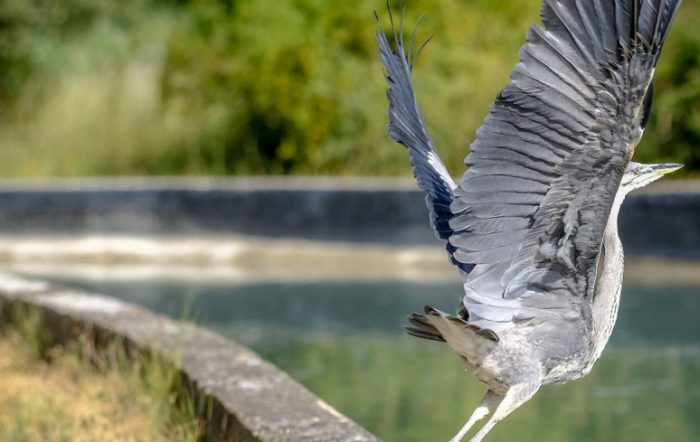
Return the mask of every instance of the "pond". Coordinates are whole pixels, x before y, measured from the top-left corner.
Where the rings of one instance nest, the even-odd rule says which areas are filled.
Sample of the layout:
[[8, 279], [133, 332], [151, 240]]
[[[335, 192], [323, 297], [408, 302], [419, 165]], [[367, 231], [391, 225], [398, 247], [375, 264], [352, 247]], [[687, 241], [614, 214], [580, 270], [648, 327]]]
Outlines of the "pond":
[[[284, 370], [343, 413], [387, 441], [445, 441], [455, 434], [481, 398], [486, 388], [464, 373], [452, 352], [443, 344], [419, 340], [404, 334], [402, 327], [406, 314], [421, 310], [426, 302], [452, 312], [463, 290], [458, 281], [421, 283], [402, 281], [305, 281], [261, 283], [178, 281], [156, 279], [124, 280], [65, 278], [52, 278], [61, 283], [111, 295], [175, 317], [185, 317], [247, 345]], [[624, 289], [619, 319], [612, 341], [591, 374], [585, 379], [562, 386], [545, 386], [533, 399], [494, 429], [488, 441], [550, 442], [573, 441], [697, 441], [700, 430], [700, 286], [661, 287], [628, 285]]]

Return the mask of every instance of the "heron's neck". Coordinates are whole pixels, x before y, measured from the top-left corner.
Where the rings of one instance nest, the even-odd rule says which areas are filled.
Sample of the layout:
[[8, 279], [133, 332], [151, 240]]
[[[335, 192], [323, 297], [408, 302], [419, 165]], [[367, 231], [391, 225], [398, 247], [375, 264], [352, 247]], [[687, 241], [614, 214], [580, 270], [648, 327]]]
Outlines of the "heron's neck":
[[596, 283], [596, 288], [592, 305], [593, 333], [593, 362], [599, 358], [611, 334], [617, 318], [624, 268], [624, 254], [621, 242], [619, 238], [617, 220], [620, 208], [626, 195], [619, 191], [615, 198], [604, 234], [603, 242], [604, 252], [602, 268]]

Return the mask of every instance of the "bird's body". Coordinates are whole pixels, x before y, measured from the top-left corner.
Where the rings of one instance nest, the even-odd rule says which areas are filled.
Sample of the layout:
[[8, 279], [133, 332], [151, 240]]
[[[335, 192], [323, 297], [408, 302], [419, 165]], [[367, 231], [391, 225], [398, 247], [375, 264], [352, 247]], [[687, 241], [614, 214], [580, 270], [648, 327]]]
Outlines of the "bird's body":
[[617, 232], [617, 215], [626, 194], [679, 167], [675, 165], [644, 165], [630, 161], [648, 120], [653, 93], [652, 78], [666, 35], [681, 0], [544, 0], [541, 15], [545, 27], [533, 26], [511, 77], [512, 82], [499, 94], [465, 161], [468, 169], [458, 184], [449, 176], [425, 127], [411, 87], [411, 50], [406, 54], [401, 34], [394, 31], [397, 49], [393, 52], [383, 31], [378, 33], [381, 59], [387, 71], [391, 138], [407, 146], [419, 187], [425, 191], [432, 225], [463, 277], [465, 294], [455, 316], [426, 307], [425, 314], [411, 314], [407, 331], [417, 337], [445, 342], [456, 352], [465, 368], [489, 388], [483, 401], [454, 440], [461, 440], [474, 423], [487, 415], [491, 417], [471, 441], [479, 442], [497, 422], [532, 397], [542, 385], [569, 382], [587, 374], [604, 349], [617, 317], [623, 270], [623, 251]]

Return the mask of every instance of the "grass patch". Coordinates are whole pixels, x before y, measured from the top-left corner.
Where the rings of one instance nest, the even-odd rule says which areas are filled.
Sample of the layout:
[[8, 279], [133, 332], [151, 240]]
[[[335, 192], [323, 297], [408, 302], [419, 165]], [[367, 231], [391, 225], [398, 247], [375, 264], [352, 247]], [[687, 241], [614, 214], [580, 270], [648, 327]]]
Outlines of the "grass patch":
[[41, 309], [23, 304], [14, 304], [10, 311], [11, 324], [0, 331], [0, 405], [0, 434], [8, 441], [118, 440], [147, 441], [197, 441], [203, 434], [203, 424], [197, 417], [193, 399], [184, 390], [179, 368], [152, 353], [131, 351], [122, 342], [114, 341], [98, 351], [92, 344], [93, 340], [88, 333], [68, 345], [54, 345], [55, 340], [44, 325]]

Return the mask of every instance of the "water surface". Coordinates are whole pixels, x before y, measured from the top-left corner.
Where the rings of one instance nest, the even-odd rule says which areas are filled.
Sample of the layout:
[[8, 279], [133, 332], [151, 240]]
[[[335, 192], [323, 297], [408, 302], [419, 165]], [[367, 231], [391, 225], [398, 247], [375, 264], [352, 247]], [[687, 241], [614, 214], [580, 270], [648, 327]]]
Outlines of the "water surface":
[[[459, 283], [369, 282], [346, 281], [257, 283], [245, 284], [143, 280], [125, 281], [62, 279], [62, 283], [117, 297], [175, 317], [193, 316], [197, 322], [249, 346], [271, 362], [275, 363], [332, 405], [386, 441], [445, 441], [456, 433], [485, 392], [485, 387], [464, 373], [446, 345], [411, 338], [401, 331], [407, 312], [420, 311], [426, 302], [452, 312], [463, 290]], [[700, 441], [700, 287], [626, 287], [623, 293], [620, 317], [610, 345], [588, 378], [562, 386], [545, 386], [533, 400], [495, 428], [489, 438], [490, 442], [635, 441]]]

